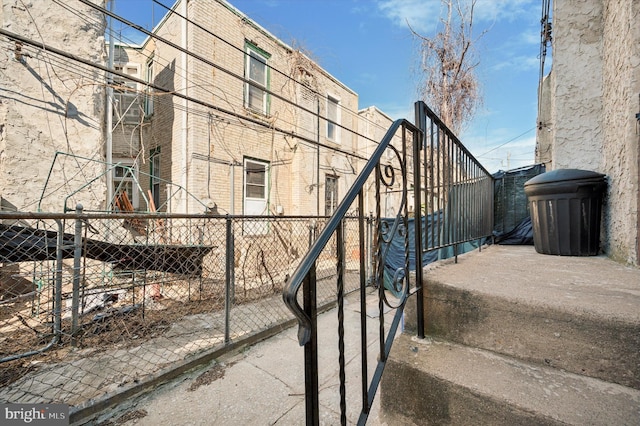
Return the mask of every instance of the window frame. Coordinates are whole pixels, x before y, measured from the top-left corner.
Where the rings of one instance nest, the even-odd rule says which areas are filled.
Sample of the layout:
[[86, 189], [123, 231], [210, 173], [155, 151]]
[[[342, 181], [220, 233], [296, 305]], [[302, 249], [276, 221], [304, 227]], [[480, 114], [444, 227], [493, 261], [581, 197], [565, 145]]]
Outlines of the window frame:
[[[257, 215], [266, 217], [269, 216], [270, 164], [268, 161], [261, 160], [249, 157], [243, 158], [243, 215], [249, 216]], [[264, 174], [262, 181], [262, 197], [249, 196], [248, 185], [256, 185], [251, 180], [249, 176], [250, 168], [249, 164], [259, 165], [263, 170]], [[265, 235], [269, 233], [269, 225], [268, 221], [262, 220], [245, 220], [243, 223], [243, 234], [253, 236]], [[258, 213], [251, 210], [256, 207], [261, 207], [261, 212]]]
[[[247, 41], [245, 44], [245, 59], [244, 72], [246, 81], [244, 85], [244, 105], [246, 109], [259, 114], [268, 115], [270, 111], [270, 96], [268, 92], [270, 85], [270, 68], [268, 64], [271, 55], [266, 52], [255, 45]], [[256, 63], [253, 61], [259, 62], [263, 64], [263, 72], [264, 76], [263, 81], [259, 81], [252, 78], [252, 66]], [[253, 105], [252, 102], [253, 97], [252, 93], [252, 89], [262, 91], [262, 100], [260, 106]]]
[[[245, 199], [249, 198], [255, 200], [268, 200], [268, 185], [269, 163], [265, 161], [247, 157], [243, 160], [244, 165], [243, 170], [243, 198]], [[262, 185], [251, 182], [250, 184], [248, 177], [249, 171], [249, 163], [250, 163], [262, 166], [264, 171], [264, 177], [262, 181]], [[262, 190], [263, 196], [259, 197], [249, 196], [248, 193], [248, 185], [257, 186], [262, 186], [263, 192]]]
[[[336, 208], [338, 204], [338, 194], [339, 176], [331, 174], [325, 174], [325, 195], [324, 199], [325, 209], [325, 216], [330, 216], [334, 213]], [[331, 194], [333, 197], [329, 198]], [[329, 190], [331, 185], [331, 191]]]
[[150, 150], [149, 161], [149, 182], [151, 194], [155, 208], [158, 210], [160, 205], [160, 194], [161, 190], [160, 186], [161, 180], [161, 150], [159, 146]]
[[[113, 95], [114, 101], [113, 110], [114, 120], [123, 124], [136, 124], [140, 122], [142, 112], [140, 103], [138, 83], [114, 74], [113, 80], [114, 86]], [[140, 73], [140, 68], [139, 64], [125, 62], [114, 64], [114, 70], [138, 78]], [[127, 90], [119, 90], [119, 86]]]
[[[336, 143], [340, 143], [340, 138], [341, 134], [340, 130], [341, 116], [341, 101], [339, 97], [331, 94], [327, 94], [326, 111], [326, 135], [327, 139], [331, 141]], [[332, 112], [336, 111], [335, 112], [335, 116], [330, 116]]]
[[[143, 108], [145, 117], [149, 117], [153, 115], [154, 111], [154, 105], [153, 90], [150, 86], [146, 86], [145, 91], [145, 95]], [[145, 65], [145, 81], [152, 84], [155, 77], [154, 72], [154, 56], [150, 56]]]
[[[138, 165], [135, 160], [128, 158], [122, 158], [118, 159], [115, 159], [112, 175], [112, 180], [114, 191], [114, 199], [117, 197], [124, 184], [125, 185], [125, 190], [134, 209], [138, 211], [140, 194], [138, 183], [139, 174]], [[125, 170], [122, 176], [118, 176], [118, 170]], [[130, 191], [126, 189], [130, 186]]]

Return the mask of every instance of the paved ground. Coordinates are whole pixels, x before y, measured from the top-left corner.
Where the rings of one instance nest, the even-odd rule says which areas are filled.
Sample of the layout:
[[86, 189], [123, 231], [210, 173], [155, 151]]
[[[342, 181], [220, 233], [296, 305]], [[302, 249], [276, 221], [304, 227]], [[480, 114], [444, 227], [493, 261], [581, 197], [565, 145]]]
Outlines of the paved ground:
[[[219, 362], [220, 363], [184, 378], [132, 403], [125, 414], [130, 419], [119, 418], [124, 412], [112, 415], [111, 424], [138, 425], [302, 425], [305, 417], [303, 359], [303, 349], [297, 344], [297, 328], [295, 327]], [[517, 293], [519, 297], [542, 306], [559, 305], [585, 313], [591, 312], [617, 319], [638, 320], [640, 298], [640, 269], [622, 266], [604, 257], [561, 257], [536, 254], [533, 247], [494, 246], [462, 256], [459, 264], [446, 261], [428, 270], [426, 274], [445, 275], [450, 284], [498, 294], [502, 292]], [[336, 309], [319, 316], [320, 355], [321, 425], [340, 425], [336, 333]], [[359, 303], [355, 294], [348, 298], [345, 308], [348, 411], [348, 424], [356, 424], [361, 404], [359, 371], [360, 364]], [[373, 295], [369, 295], [367, 307], [368, 334], [372, 337], [369, 346], [369, 377], [373, 370], [377, 354], [377, 306]], [[383, 425], [378, 417], [379, 394], [369, 419], [368, 425]], [[609, 301], [603, 306], [604, 298]]]
[[[164, 387], [132, 404], [125, 413], [121, 412], [106, 421], [122, 425], [302, 425], [305, 418], [303, 349], [297, 343], [297, 326], [285, 331], [274, 337], [245, 349], [242, 353], [231, 355], [209, 367]], [[319, 333], [321, 425], [340, 425], [338, 374], [337, 310], [333, 309], [319, 316]], [[359, 302], [356, 294], [348, 297], [345, 303], [345, 349], [347, 365], [347, 403], [349, 424], [356, 424], [361, 404]], [[369, 345], [369, 374], [370, 378], [377, 358], [378, 308], [373, 293], [368, 299], [367, 315], [368, 333], [371, 337]], [[375, 402], [368, 425], [381, 425], [378, 421], [379, 402]]]
[[456, 265], [451, 259], [429, 265], [425, 274], [432, 279], [457, 288], [512, 299], [520, 299], [527, 303], [543, 307], [558, 308], [586, 314], [593, 313], [613, 320], [640, 321], [640, 269], [619, 264], [603, 255], [597, 256], [561, 256], [537, 254], [533, 246], [507, 246], [495, 245], [462, 255]]
[[[210, 312], [189, 315], [172, 322], [169, 328], [155, 337], [141, 340], [138, 344], [129, 347], [109, 344], [92, 346], [66, 352], [58, 361], [33, 363], [39, 367], [8, 386], [0, 387], [0, 401], [10, 401], [18, 403], [41, 403], [45, 401], [60, 401], [72, 405], [81, 405], [93, 399], [99, 399], [106, 394], [117, 394], [141, 377], [148, 378], [158, 374], [167, 365], [178, 365], [183, 360], [209, 349], [224, 346], [225, 332], [225, 319], [223, 309]], [[248, 335], [287, 321], [291, 316], [284, 305], [280, 294], [251, 303], [238, 305], [233, 308], [230, 335], [232, 339], [241, 340]], [[130, 334], [125, 325], [111, 334], [119, 332], [130, 338], [138, 329], [133, 325]], [[137, 342], [135, 337], [129, 341]]]

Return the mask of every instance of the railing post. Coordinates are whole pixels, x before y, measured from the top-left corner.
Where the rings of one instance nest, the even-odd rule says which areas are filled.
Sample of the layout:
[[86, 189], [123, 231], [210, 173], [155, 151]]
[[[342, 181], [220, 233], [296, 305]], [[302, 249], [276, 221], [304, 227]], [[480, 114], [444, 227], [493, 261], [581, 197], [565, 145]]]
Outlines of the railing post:
[[[371, 249], [373, 246], [373, 212], [370, 212], [367, 218], [366, 239], [367, 254], [366, 273], [367, 273], [366, 282], [369, 285], [373, 283], [375, 273], [373, 270], [374, 266], [373, 257], [373, 253]], [[364, 247], [361, 253], [365, 254]]]
[[377, 242], [377, 233], [376, 235], [377, 227], [377, 220], [372, 211], [369, 216], [368, 223], [368, 246], [370, 249], [370, 256], [369, 279], [369, 285], [376, 286], [377, 284], [377, 270], [378, 268], [377, 253], [375, 249]]
[[[368, 282], [372, 280], [371, 276], [365, 276], [365, 239], [364, 208], [364, 194], [362, 190], [358, 197], [358, 215], [359, 243], [360, 257], [359, 261], [360, 275], [360, 309], [361, 353], [361, 369], [362, 391], [362, 412], [368, 415], [370, 409], [369, 404], [368, 381], [368, 365], [367, 342], [366, 287]], [[367, 219], [366, 238], [366, 247], [371, 247], [371, 219], [370, 215]], [[368, 263], [369, 261], [369, 272], [370, 270], [371, 254], [369, 249]]]
[[346, 382], [345, 359], [344, 330], [344, 276], [345, 264], [344, 229], [345, 223], [343, 219], [338, 227], [336, 231], [337, 279], [338, 330], [339, 367], [339, 383], [340, 403], [341, 425], [345, 426], [347, 424], [346, 415]]
[[235, 288], [234, 265], [234, 244], [233, 223], [231, 218], [227, 214], [226, 219], [226, 228], [225, 273], [225, 344], [230, 343], [230, 314], [231, 308], [235, 301]]
[[383, 238], [382, 229], [380, 193], [381, 185], [381, 176], [380, 163], [377, 163], [375, 171], [375, 193], [376, 197], [375, 216], [376, 221], [374, 230], [375, 234], [375, 258], [374, 262], [375, 266], [375, 283], [378, 293], [378, 303], [379, 319], [378, 323], [379, 343], [379, 362], [386, 362], [385, 344], [384, 309], [384, 268], [382, 250]]
[[415, 207], [414, 222], [414, 234], [416, 290], [417, 337], [421, 338], [425, 338], [424, 315], [424, 300], [423, 279], [422, 256], [423, 249], [422, 238], [423, 231], [422, 226], [422, 211], [421, 207], [422, 203], [421, 198], [422, 189], [421, 168], [422, 161], [420, 161], [422, 148], [426, 131], [426, 119], [424, 110], [421, 102], [416, 102], [415, 107], [415, 114], [416, 126], [419, 130], [413, 144], [414, 203]]
[[303, 284], [303, 308], [305, 313], [310, 319], [310, 340], [304, 345], [305, 369], [305, 386], [306, 426], [319, 426], [319, 397], [318, 374], [317, 323], [316, 279], [316, 266], [315, 262], [304, 279]]
[[[80, 273], [82, 250], [82, 221], [80, 217], [76, 217], [75, 223], [74, 244], [73, 282], [72, 287], [72, 313], [71, 340], [72, 346], [76, 346], [76, 334], [78, 326], [79, 308], [80, 277]], [[82, 204], [77, 204], [76, 209], [76, 214], [78, 215], [82, 214], [83, 208]]]

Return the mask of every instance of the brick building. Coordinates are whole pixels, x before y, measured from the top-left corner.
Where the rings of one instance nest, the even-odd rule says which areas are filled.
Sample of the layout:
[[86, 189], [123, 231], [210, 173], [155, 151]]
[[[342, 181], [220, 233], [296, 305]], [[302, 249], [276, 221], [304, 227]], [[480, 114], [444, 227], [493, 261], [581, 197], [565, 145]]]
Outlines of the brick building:
[[[393, 120], [374, 107], [359, 110], [357, 94], [300, 51], [282, 42], [225, 0], [179, 0], [138, 46], [118, 39], [111, 46], [104, 42], [109, 20], [104, 1], [94, 0], [95, 8], [80, 2], [25, 5], [17, 0], [2, 3], [2, 28], [36, 43], [42, 42], [75, 57], [55, 54], [37, 46], [3, 37], [2, 88], [0, 143], [3, 148], [0, 166], [3, 208], [60, 212], [82, 204], [87, 212], [123, 209], [122, 194], [126, 193], [133, 210], [197, 213], [207, 211], [240, 215], [324, 215], [332, 212]], [[369, 194], [366, 209], [373, 210], [373, 194]], [[111, 66], [115, 75], [105, 72]]]
[[[302, 52], [285, 44], [224, 0], [189, 1], [181, 0], [164, 17], [140, 46], [116, 45], [114, 59], [115, 69], [152, 83], [156, 89], [137, 83], [129, 84], [137, 95], [135, 105], [122, 99], [114, 110], [113, 162], [135, 165], [132, 170], [139, 187], [128, 190], [136, 209], [148, 210], [150, 199], [159, 211], [199, 213], [206, 207], [222, 213], [253, 215], [322, 215], [331, 213], [353, 180], [392, 120], [378, 111], [384, 120], [371, 119], [369, 110], [358, 111], [358, 95], [318, 65]], [[122, 186], [121, 171], [114, 178], [114, 193]], [[129, 106], [136, 107], [140, 113], [131, 113]]]

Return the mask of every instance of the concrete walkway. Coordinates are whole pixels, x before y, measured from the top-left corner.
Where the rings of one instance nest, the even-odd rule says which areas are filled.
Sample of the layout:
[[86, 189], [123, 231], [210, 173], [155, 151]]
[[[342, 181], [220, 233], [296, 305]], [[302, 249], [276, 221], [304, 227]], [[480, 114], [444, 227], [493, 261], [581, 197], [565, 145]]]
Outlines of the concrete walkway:
[[[101, 419], [104, 425], [301, 425], [305, 423], [304, 378], [304, 350], [297, 343], [297, 326], [267, 340], [231, 355], [176, 382], [165, 385], [156, 391]], [[430, 279], [441, 277], [448, 283], [470, 291], [517, 299], [542, 308], [561, 308], [575, 311], [583, 315], [604, 316], [614, 321], [638, 321], [640, 270], [618, 264], [604, 257], [563, 257], [538, 255], [532, 247], [494, 246], [461, 256], [458, 265], [451, 260], [432, 265], [426, 271]], [[333, 309], [319, 316], [319, 343], [320, 423], [326, 425], [340, 425], [338, 365], [337, 310]], [[360, 327], [358, 294], [351, 294], [345, 302], [345, 338], [347, 370], [347, 424], [356, 424], [361, 407], [360, 350]], [[378, 317], [377, 296], [370, 288], [367, 299], [368, 375], [372, 376], [378, 353]], [[379, 418], [380, 389], [367, 425], [384, 425]], [[392, 317], [392, 312], [384, 316], [387, 329]], [[407, 311], [407, 323], [416, 322]]]
[[[304, 374], [304, 349], [297, 344], [297, 326], [246, 349], [240, 353], [232, 354], [205, 368], [182, 378], [177, 382], [168, 384], [105, 418], [98, 424], [105, 425], [299, 425], [305, 424]], [[320, 414], [320, 425], [340, 425], [337, 325], [337, 309], [333, 309], [319, 316], [318, 324], [319, 346], [319, 382], [321, 407]], [[361, 407], [361, 374], [359, 300], [358, 294], [351, 294], [345, 300], [345, 357], [347, 364], [347, 407], [349, 424], [357, 423]], [[376, 294], [369, 288], [367, 312], [369, 370], [367, 375], [372, 376], [377, 358], [378, 311]], [[379, 401], [375, 402], [367, 425], [382, 425], [378, 421]], [[389, 325], [392, 312], [384, 318]]]

